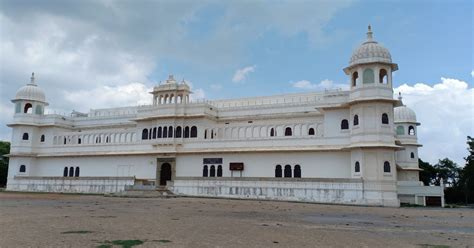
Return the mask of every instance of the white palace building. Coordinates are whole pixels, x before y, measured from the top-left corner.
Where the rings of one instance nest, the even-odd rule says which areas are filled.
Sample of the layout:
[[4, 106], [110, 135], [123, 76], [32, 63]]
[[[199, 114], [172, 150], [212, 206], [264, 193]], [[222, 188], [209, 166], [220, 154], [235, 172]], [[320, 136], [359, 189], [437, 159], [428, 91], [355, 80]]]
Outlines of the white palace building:
[[137, 189], [166, 189], [177, 195], [314, 202], [342, 204], [388, 206], [398, 206], [402, 203], [426, 205], [428, 201], [444, 204], [443, 187], [423, 186], [419, 179], [417, 130], [419, 126], [414, 111], [403, 105], [402, 100], [393, 98], [392, 73], [399, 68], [392, 60], [389, 51], [374, 40], [369, 26], [366, 40], [352, 54], [349, 64], [343, 71], [350, 79], [350, 90], [342, 90], [211, 101], [190, 101], [190, 87], [184, 82], [178, 82], [171, 76], [152, 90], [153, 105], [90, 110], [87, 114], [74, 112], [69, 116], [43, 113], [48, 104], [43, 90], [37, 86], [33, 75], [30, 83], [18, 90], [14, 99], [15, 111], [13, 120], [8, 126], [12, 128], [12, 137], [7, 190], [16, 191], [96, 193], [114, 193]]

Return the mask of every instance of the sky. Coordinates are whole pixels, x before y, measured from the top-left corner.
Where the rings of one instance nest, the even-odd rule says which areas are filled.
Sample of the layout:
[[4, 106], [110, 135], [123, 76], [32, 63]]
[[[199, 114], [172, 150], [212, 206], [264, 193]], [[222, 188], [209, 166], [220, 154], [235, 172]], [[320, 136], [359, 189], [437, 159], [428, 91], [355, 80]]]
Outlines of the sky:
[[50, 105], [46, 111], [69, 114], [73, 110], [87, 112], [91, 109], [148, 104], [152, 99], [149, 90], [172, 74], [179, 80], [186, 80], [192, 87], [194, 99], [219, 99], [314, 91], [336, 88], [348, 89], [348, 77], [341, 71], [348, 63], [352, 51], [366, 39], [367, 24], [371, 24], [375, 40], [390, 50], [393, 62], [398, 63], [400, 69], [394, 73], [394, 94], [401, 92], [405, 104], [416, 111], [419, 123], [418, 137], [423, 146], [419, 151], [420, 159], [434, 163], [446, 156], [462, 166], [467, 153], [466, 135], [474, 136], [473, 2], [456, 0], [342, 1], [256, 1], [240, 0], [220, 1], [82, 0], [0, 1], [0, 140], [11, 140], [11, 130], [5, 125], [12, 120], [14, 105], [10, 102], [18, 89], [30, 81], [31, 72], [35, 72], [37, 84], [43, 89]]

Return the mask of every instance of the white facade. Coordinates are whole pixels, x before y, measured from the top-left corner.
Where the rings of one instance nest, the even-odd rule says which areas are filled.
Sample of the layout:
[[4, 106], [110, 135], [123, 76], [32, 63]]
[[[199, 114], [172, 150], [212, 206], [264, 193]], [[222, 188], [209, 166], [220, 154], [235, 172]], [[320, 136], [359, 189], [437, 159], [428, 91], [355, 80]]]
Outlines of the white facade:
[[153, 105], [93, 110], [86, 114], [74, 112], [71, 116], [45, 115], [44, 108], [48, 105], [44, 93], [34, 81], [20, 89], [12, 101], [15, 105], [14, 121], [8, 125], [13, 129], [7, 190], [69, 192], [115, 192], [124, 190], [126, 185], [140, 184], [161, 185], [178, 194], [202, 196], [286, 200], [369, 205], [398, 206], [401, 201], [423, 205], [425, 196], [442, 196], [442, 188], [423, 187], [418, 178], [418, 144], [416, 134], [418, 124], [414, 112], [393, 98], [392, 72], [399, 68], [392, 62], [389, 51], [374, 41], [369, 27], [366, 40], [353, 54], [349, 66], [343, 70], [350, 77], [351, 87], [348, 91], [331, 91], [212, 101], [189, 101], [190, 87], [184, 82], [177, 82], [172, 76], [152, 90]]

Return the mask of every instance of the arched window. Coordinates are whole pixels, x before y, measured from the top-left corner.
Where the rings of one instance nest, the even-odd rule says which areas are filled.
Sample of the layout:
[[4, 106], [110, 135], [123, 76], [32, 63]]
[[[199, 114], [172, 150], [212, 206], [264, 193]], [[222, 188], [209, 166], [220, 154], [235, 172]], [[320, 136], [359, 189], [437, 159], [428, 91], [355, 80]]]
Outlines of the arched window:
[[208, 177], [208, 167], [209, 166], [205, 165], [203, 167], [203, 177]]
[[415, 135], [415, 128], [413, 126], [409, 126], [408, 132], [410, 136], [411, 134], [412, 136]]
[[63, 173], [63, 177], [68, 177], [68, 167], [64, 167]]
[[414, 152], [411, 152], [410, 154], [410, 158], [414, 159], [415, 157], [415, 156]]
[[397, 135], [404, 135], [405, 134], [404, 127], [402, 126], [397, 126], [397, 127], [396, 131]]
[[379, 73], [379, 83], [387, 84], [388, 83], [387, 72], [385, 69], [381, 69]]
[[106, 143], [110, 143], [110, 137], [108, 136], [106, 136]]
[[314, 128], [309, 128], [308, 133], [308, 135], [315, 135], [315, 133]]
[[[96, 137], [96, 143], [101, 143], [101, 137]], [[66, 137], [64, 140], [64, 144], [66, 144]], [[148, 138], [147, 136], [146, 140]]]
[[292, 173], [291, 166], [289, 165], [285, 165], [284, 172], [284, 176], [285, 178], [292, 177]]
[[357, 174], [358, 173], [360, 172], [360, 164], [357, 160], [355, 163], [355, 167], [354, 170]]
[[384, 168], [383, 166], [384, 173], [390, 173], [391, 171], [390, 163], [387, 161], [384, 162]]
[[173, 136], [173, 128], [174, 127], [170, 126], [168, 128], [168, 137], [172, 138]]
[[204, 139], [207, 139], [207, 130], [208, 129], [204, 130]]
[[197, 136], [197, 128], [196, 126], [192, 126], [191, 128], [190, 135], [191, 138], [196, 138]]
[[81, 138], [78, 138], [78, 144], [81, 144], [82, 140]]
[[25, 165], [21, 165], [19, 169], [20, 174], [21, 173], [25, 173], [26, 171], [26, 166]]
[[270, 134], [271, 137], [276, 136], [276, 133], [273, 127], [272, 129], [271, 127]]
[[76, 167], [75, 170], [75, 177], [79, 177], [80, 173], [80, 171], [79, 167]]
[[359, 120], [358, 115], [354, 115], [353, 124], [355, 126], [359, 125]]
[[356, 86], [357, 85], [358, 73], [359, 72], [354, 72], [352, 75], [352, 86]]
[[[143, 129], [142, 132], [142, 140], [147, 140], [148, 138], [148, 129]], [[97, 141], [96, 142], [97, 144]]]
[[26, 103], [24, 107], [24, 113], [31, 113], [32, 111], [32, 104], [30, 103]]
[[163, 127], [163, 138], [167, 138], [168, 136], [168, 131], [167, 127]]
[[157, 132], [157, 138], [162, 138], [162, 127], [158, 127]]
[[222, 177], [222, 172], [223, 174], [222, 170], [222, 166], [220, 165], [218, 165], [217, 170], [217, 177]]
[[189, 128], [187, 125], [184, 129], [184, 138], [189, 138]]
[[177, 138], [181, 138], [182, 136], [182, 130], [181, 126], [177, 126], [179, 127], [176, 127], [175, 132], [176, 132], [175, 137]]
[[364, 70], [363, 75], [363, 84], [369, 84], [374, 83], [374, 73], [372, 69], [367, 68], [367, 69]]
[[150, 128], [149, 131], [148, 139], [150, 139], [151, 141], [152, 137], [152, 128]]
[[71, 167], [69, 169], [69, 177], [73, 177], [74, 175], [74, 169], [75, 168]]
[[294, 177], [297, 178], [301, 178], [301, 169], [300, 165], [295, 165], [294, 168]]
[[215, 177], [216, 169], [215, 171], [215, 166], [213, 165], [211, 165], [210, 170], [210, 177]]
[[27, 133], [23, 133], [22, 140], [29, 140], [29, 134]]
[[349, 124], [347, 119], [343, 119], [341, 122], [341, 129], [344, 130], [349, 129]]
[[389, 119], [387, 114], [385, 113], [383, 113], [382, 116], [382, 124], [389, 124]]
[[45, 134], [41, 135], [40, 140], [40, 142], [45, 142], [45, 135], [43, 135]]
[[276, 165], [275, 170], [275, 177], [282, 177], [282, 166], [280, 165]]
[[292, 129], [290, 127], [286, 127], [285, 130], [285, 136], [292, 136]]
[[158, 128], [154, 127], [152, 133], [152, 138], [155, 139], [156, 139], [157, 129]]
[[[67, 142], [66, 136], [65, 138], [64, 136], [63, 143], [64, 144], [68, 143]], [[96, 138], [98, 139], [98, 142], [100, 142], [100, 137]]]

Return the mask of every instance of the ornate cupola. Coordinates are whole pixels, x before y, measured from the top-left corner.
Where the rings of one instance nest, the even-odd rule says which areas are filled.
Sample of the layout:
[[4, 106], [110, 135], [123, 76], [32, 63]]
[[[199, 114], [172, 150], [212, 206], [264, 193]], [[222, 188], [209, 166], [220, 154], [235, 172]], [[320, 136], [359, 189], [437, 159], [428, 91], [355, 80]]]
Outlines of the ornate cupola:
[[170, 104], [180, 104], [189, 103], [189, 95], [192, 93], [188, 84], [183, 80], [179, 83], [175, 80], [173, 75], [169, 75], [169, 77], [166, 81], [161, 83], [157, 86], [154, 87], [152, 92], [150, 92], [153, 96], [153, 105]]
[[350, 76], [351, 96], [351, 101], [368, 100], [375, 98], [393, 98], [392, 83], [392, 72], [398, 70], [398, 65], [392, 62], [390, 51], [374, 40], [371, 27], [369, 24], [368, 28], [366, 41], [354, 50], [351, 56], [348, 67], [344, 68], [344, 71], [346, 75]]
[[15, 114], [21, 113], [26, 114], [35, 114], [40, 115], [44, 114], [44, 107], [49, 105], [47, 104], [45, 95], [44, 91], [39, 87], [37, 85], [35, 81], [35, 76], [32, 72], [31, 81], [27, 85], [20, 88], [17, 92], [14, 99], [10, 100], [15, 104]]

